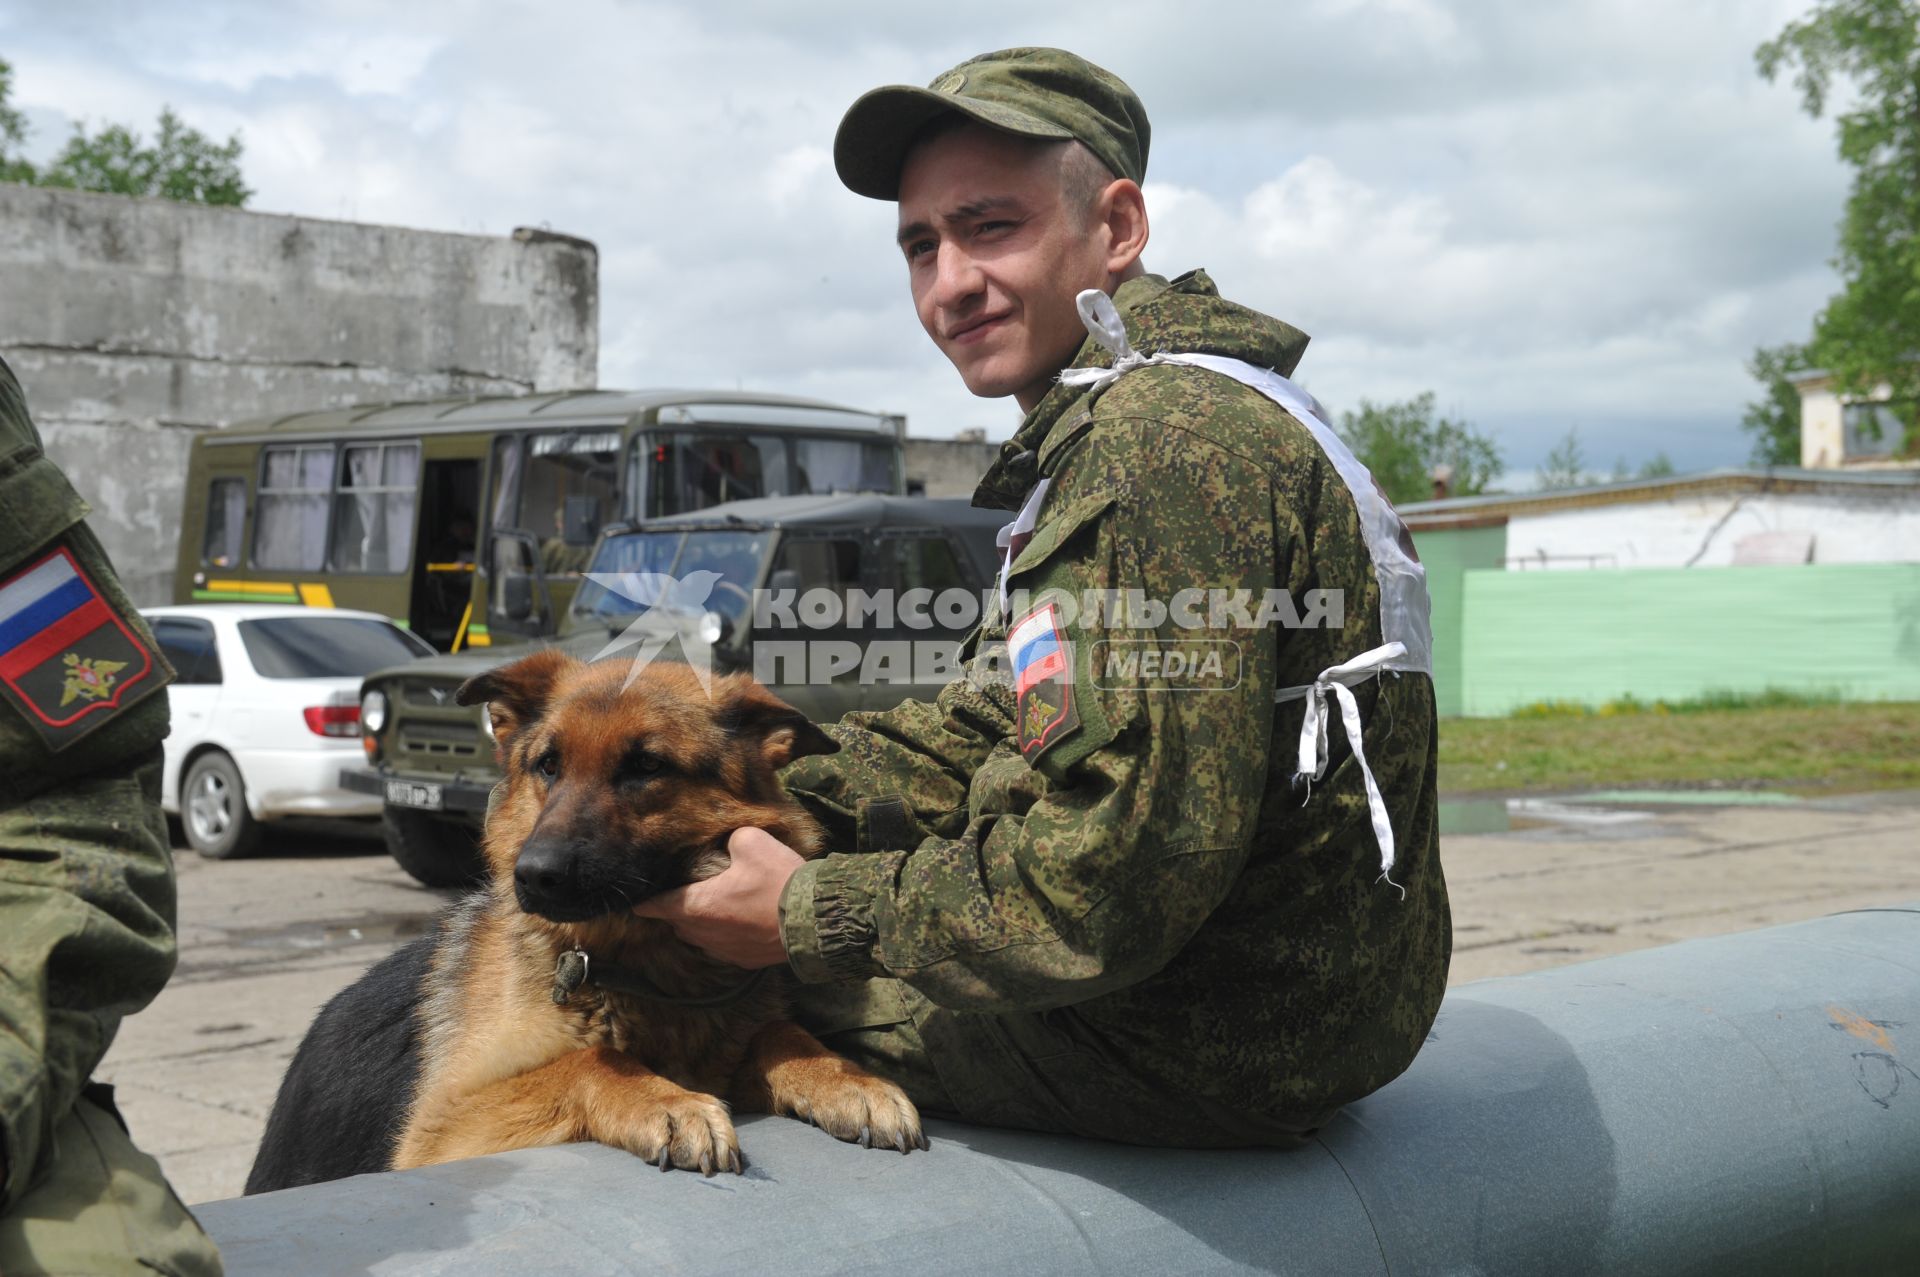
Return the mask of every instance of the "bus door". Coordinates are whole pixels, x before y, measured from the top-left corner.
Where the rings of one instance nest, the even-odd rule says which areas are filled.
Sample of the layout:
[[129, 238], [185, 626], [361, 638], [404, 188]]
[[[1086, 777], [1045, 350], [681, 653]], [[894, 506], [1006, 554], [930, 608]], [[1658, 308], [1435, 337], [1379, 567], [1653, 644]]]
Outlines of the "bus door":
[[485, 623], [469, 625], [469, 643], [475, 646], [551, 634], [570, 603], [602, 524], [617, 517], [621, 431], [611, 425], [563, 431], [503, 435], [496, 440], [488, 510], [487, 599]]
[[466, 645], [474, 604], [473, 580], [478, 560], [478, 521], [481, 461], [476, 458], [428, 458], [424, 463], [420, 486], [420, 519], [409, 612], [411, 630], [441, 651], [457, 650]]

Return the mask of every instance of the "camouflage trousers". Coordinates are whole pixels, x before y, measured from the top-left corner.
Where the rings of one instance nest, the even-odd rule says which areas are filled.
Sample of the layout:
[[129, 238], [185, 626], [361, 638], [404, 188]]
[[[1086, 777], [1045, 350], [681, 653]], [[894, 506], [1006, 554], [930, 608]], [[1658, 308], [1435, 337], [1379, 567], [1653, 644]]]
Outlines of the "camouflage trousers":
[[800, 986], [795, 997], [796, 1019], [832, 1049], [905, 1089], [925, 1116], [954, 1118], [972, 1124], [1097, 1138], [1156, 1147], [1295, 1147], [1313, 1132], [1265, 1116], [1232, 1109], [1198, 1095], [1155, 1084], [1105, 1056], [1070, 1008], [1008, 1014], [954, 1011], [938, 1007], [901, 980], [872, 980]]
[[[149, 1277], [219, 1277], [223, 1269], [217, 1249], [167, 1183], [154, 1159], [136, 1148], [112, 1111], [83, 1096], [54, 1128], [49, 1173], [0, 1216], [0, 1273], [8, 1277]], [[88, 1087], [89, 1091], [111, 1105], [106, 1088]]]

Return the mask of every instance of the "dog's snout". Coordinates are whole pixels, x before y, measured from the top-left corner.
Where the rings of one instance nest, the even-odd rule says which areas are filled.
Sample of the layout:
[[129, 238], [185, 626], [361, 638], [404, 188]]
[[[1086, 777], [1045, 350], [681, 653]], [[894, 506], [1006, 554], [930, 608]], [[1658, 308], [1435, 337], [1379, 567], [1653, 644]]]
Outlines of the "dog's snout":
[[514, 874], [516, 885], [520, 890], [541, 897], [553, 897], [565, 894], [570, 881], [574, 876], [577, 857], [574, 848], [566, 842], [553, 840], [538, 842], [525, 846], [516, 860]]

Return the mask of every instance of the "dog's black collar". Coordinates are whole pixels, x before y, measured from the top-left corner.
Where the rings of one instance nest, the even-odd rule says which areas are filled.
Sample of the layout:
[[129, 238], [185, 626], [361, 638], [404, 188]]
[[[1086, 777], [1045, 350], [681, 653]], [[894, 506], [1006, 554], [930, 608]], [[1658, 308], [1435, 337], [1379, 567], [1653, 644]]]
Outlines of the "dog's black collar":
[[551, 996], [554, 1003], [565, 1004], [582, 984], [590, 983], [604, 989], [671, 1005], [689, 1007], [709, 1007], [725, 1005], [748, 995], [764, 981], [769, 967], [752, 972], [741, 983], [715, 994], [699, 995], [678, 995], [663, 991], [634, 969], [605, 962], [591, 962], [583, 949], [572, 949], [561, 953], [556, 961]]

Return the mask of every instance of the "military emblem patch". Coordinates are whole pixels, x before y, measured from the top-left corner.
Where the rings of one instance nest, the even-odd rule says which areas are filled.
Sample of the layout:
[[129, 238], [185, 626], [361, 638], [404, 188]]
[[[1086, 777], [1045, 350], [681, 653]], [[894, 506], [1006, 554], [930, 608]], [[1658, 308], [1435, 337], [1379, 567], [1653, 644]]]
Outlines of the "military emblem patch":
[[63, 709], [75, 699], [97, 701], [106, 698], [114, 686], [118, 672], [126, 668], [127, 662], [107, 660], [103, 658], [81, 659], [76, 652], [68, 652], [61, 658], [68, 671], [59, 706]]
[[93, 584], [67, 547], [61, 547], [0, 582], [0, 694], [20, 708], [52, 750], [59, 751], [165, 685], [165, 668]]
[[1031, 765], [1046, 749], [1072, 733], [1081, 722], [1074, 701], [1072, 647], [1067, 639], [1057, 606], [1049, 601], [1030, 611], [1008, 630], [1008, 652], [1016, 689], [1016, 713], [1019, 747]]

